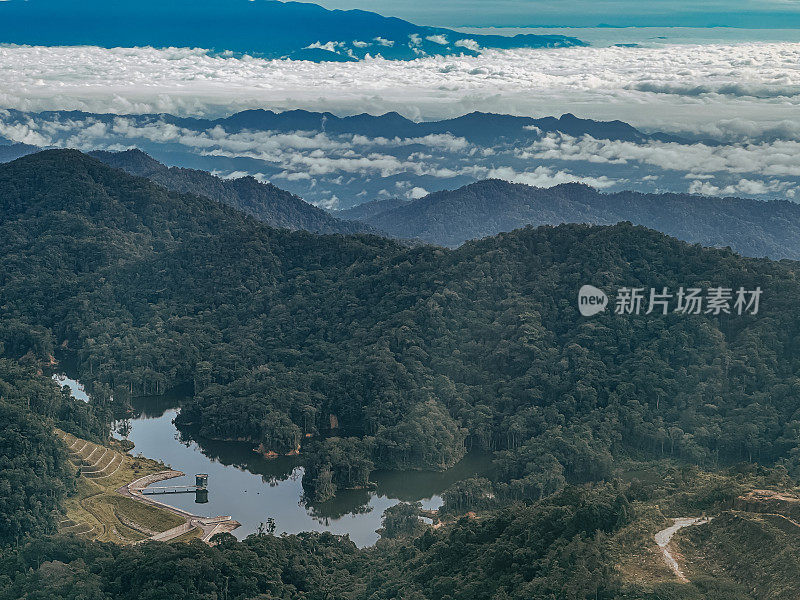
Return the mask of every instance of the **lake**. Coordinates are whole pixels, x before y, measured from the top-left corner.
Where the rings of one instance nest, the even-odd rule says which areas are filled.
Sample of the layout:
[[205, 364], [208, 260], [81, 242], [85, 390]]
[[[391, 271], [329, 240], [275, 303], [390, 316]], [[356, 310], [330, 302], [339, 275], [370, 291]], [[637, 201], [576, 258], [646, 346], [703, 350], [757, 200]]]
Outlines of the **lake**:
[[[138, 398], [132, 402], [134, 413], [124, 424], [127, 438], [135, 444], [132, 454], [163, 461], [166, 465], [186, 473], [185, 477], [169, 480], [168, 484], [184, 485], [193, 484], [195, 473], [208, 473], [208, 503], [197, 504], [193, 493], [158, 496], [160, 501], [202, 516], [230, 515], [243, 525], [232, 533], [240, 539], [256, 531], [260, 523], [274, 518], [277, 533], [297, 533], [305, 531], [324, 531], [349, 536], [360, 548], [377, 542], [383, 510], [401, 501], [420, 501], [425, 509], [435, 509], [442, 505], [441, 493], [456, 481], [489, 472], [490, 455], [473, 453], [449, 470], [442, 472], [374, 472], [371, 478], [377, 486], [371, 490], [349, 490], [338, 493], [335, 499], [322, 503], [306, 503], [303, 498], [301, 457], [282, 457], [267, 459], [255, 452], [250, 444], [207, 440], [178, 431], [172, 422], [179, 410], [180, 398]], [[73, 396], [87, 401], [88, 397], [79, 382], [59, 374], [53, 378], [72, 389]]]

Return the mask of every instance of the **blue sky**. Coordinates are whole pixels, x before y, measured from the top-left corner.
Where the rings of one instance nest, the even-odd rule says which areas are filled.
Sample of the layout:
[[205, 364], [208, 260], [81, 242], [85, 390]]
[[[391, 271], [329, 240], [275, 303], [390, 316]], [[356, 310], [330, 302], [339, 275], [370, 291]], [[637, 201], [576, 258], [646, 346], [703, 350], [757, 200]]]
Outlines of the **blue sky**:
[[494, 1], [476, 0], [436, 0], [432, 2], [421, 2], [417, 0], [316, 0], [327, 8], [356, 8], [374, 11], [389, 16], [395, 16], [423, 24], [446, 26], [592, 26], [602, 23], [617, 25], [694, 26], [704, 27], [717, 25], [759, 28], [800, 28], [800, 0], [734, 0], [730, 1], [710, 0], [692, 2], [673, 0], [501, 0]]

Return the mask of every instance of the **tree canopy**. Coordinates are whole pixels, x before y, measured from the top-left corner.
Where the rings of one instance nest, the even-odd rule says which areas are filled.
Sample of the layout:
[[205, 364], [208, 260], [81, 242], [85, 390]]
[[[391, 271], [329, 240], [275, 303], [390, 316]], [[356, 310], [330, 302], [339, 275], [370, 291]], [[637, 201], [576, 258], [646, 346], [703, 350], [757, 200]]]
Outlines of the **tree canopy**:
[[[598, 481], [609, 476], [612, 457], [631, 452], [673, 456], [704, 465], [743, 460], [781, 461], [796, 472], [798, 456], [798, 332], [796, 263], [741, 258], [727, 249], [700, 248], [631, 224], [528, 228], [447, 250], [431, 246], [408, 248], [375, 236], [321, 236], [273, 229], [208, 199], [171, 192], [73, 151], [48, 151], [0, 167], [0, 235], [10, 241], [2, 258], [3, 331], [12, 358], [64, 346], [77, 357], [81, 377], [100, 395], [122, 403], [132, 395], [160, 394], [179, 384], [191, 384], [194, 394], [181, 410], [179, 426], [196, 425], [202, 435], [219, 439], [242, 439], [281, 453], [294, 451], [303, 440], [334, 434], [348, 439], [355, 464], [334, 463], [312, 453], [336, 450], [325, 444], [307, 447], [309, 465], [330, 463], [332, 481], [339, 486], [338, 468], [361, 474], [366, 467], [440, 469], [453, 465], [470, 447], [498, 451], [498, 492], [531, 500], [561, 488], [564, 481]], [[765, 290], [758, 315], [616, 315], [610, 310], [589, 320], [578, 314], [575, 293], [587, 281], [606, 289], [628, 286], [663, 288], [726, 286]]]

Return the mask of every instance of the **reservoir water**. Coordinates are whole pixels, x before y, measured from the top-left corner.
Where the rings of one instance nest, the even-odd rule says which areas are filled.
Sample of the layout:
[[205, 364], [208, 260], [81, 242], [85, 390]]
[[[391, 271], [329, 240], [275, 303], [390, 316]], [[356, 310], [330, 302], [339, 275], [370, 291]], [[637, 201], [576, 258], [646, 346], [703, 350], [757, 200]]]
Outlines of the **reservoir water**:
[[[271, 517], [275, 522], [277, 533], [297, 533], [305, 531], [325, 531], [349, 536], [359, 547], [373, 545], [377, 539], [383, 510], [401, 501], [420, 501], [424, 508], [435, 509], [443, 503], [440, 494], [456, 481], [488, 472], [491, 457], [484, 454], [470, 454], [453, 468], [443, 472], [374, 472], [371, 477], [377, 486], [371, 490], [351, 490], [340, 492], [335, 499], [322, 503], [308, 503], [303, 499], [301, 458], [297, 457], [266, 458], [255, 452], [250, 444], [207, 440], [180, 433], [172, 422], [179, 410], [179, 399], [161, 397], [134, 400], [132, 418], [117, 424], [116, 437], [125, 437], [135, 444], [131, 454], [162, 461], [170, 467], [187, 473], [185, 477], [169, 480], [170, 484], [182, 485], [193, 484], [195, 473], [208, 473], [208, 503], [196, 504], [194, 493], [159, 496], [159, 500], [202, 516], [230, 515], [243, 525], [232, 533], [241, 539], [256, 531], [259, 525]], [[89, 399], [76, 380], [60, 375], [53, 377], [63, 385], [68, 385], [76, 398]]]

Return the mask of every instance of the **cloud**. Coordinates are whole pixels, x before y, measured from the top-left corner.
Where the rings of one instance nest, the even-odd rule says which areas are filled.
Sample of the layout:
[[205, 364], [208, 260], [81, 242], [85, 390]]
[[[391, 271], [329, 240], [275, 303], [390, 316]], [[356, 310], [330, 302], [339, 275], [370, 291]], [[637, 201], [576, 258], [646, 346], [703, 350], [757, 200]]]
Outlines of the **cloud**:
[[305, 47], [304, 49], [320, 49], [336, 53], [338, 47], [345, 45], [341, 42], [329, 41], [324, 44], [318, 41]]
[[333, 195], [328, 198], [320, 202], [317, 202], [316, 205], [326, 209], [333, 210], [340, 208], [339, 203], [340, 205], [340, 199], [335, 195]]
[[440, 34], [438, 35], [434, 35], [428, 36], [427, 35], [425, 39], [433, 43], [441, 45], [447, 45], [448, 43], [446, 36]]
[[589, 136], [577, 138], [563, 134], [550, 133], [519, 152], [519, 157], [525, 159], [571, 161], [618, 165], [632, 163], [644, 164], [668, 171], [683, 171], [693, 175], [704, 175], [720, 173], [756, 173], [767, 176], [800, 177], [800, 141], [790, 140], [779, 140], [757, 143], [735, 143], [724, 145], [709, 145], [702, 143], [687, 144], [656, 142], [638, 143], [619, 141], [597, 140]]
[[45, 146], [119, 150], [136, 147], [158, 154], [166, 150], [173, 156], [197, 156], [209, 164], [218, 165], [226, 177], [252, 176], [273, 180], [316, 203], [330, 200], [326, 192], [336, 189], [338, 197], [353, 196], [371, 181], [387, 178], [400, 194], [409, 197], [478, 179], [495, 178], [542, 187], [569, 182], [583, 182], [601, 190], [631, 188], [646, 191], [688, 191], [695, 194], [794, 198], [800, 183], [800, 140], [773, 139], [769, 141], [720, 144], [647, 141], [640, 143], [535, 131], [540, 137], [522, 148], [510, 143], [487, 148], [448, 133], [405, 138], [309, 131], [228, 131], [221, 125], [195, 129], [173, 123], [163, 117], [54, 114], [23, 114], [0, 110], [0, 137]]
[[50, 145], [50, 139], [39, 132], [35, 130], [35, 125], [31, 122], [23, 124], [7, 124], [0, 122], [0, 136], [15, 142], [24, 143], [42, 147]]
[[577, 182], [586, 184], [597, 189], [605, 189], [613, 186], [619, 182], [606, 176], [596, 177], [578, 175], [562, 170], [555, 170], [544, 166], [540, 166], [533, 170], [519, 172], [511, 167], [502, 167], [485, 170], [484, 178], [500, 179], [515, 183], [520, 183], [532, 186], [545, 188], [565, 183], [572, 183]]
[[[350, 63], [271, 60], [212, 53], [202, 49], [185, 49], [0, 46], [0, 107], [32, 111], [66, 109], [123, 114], [158, 113], [215, 117], [248, 108], [329, 110], [340, 114], [398, 112], [414, 119], [449, 118], [476, 110], [527, 115], [549, 115], [570, 112], [596, 119], [621, 119], [644, 128], [755, 139], [762, 130], [800, 137], [797, 114], [800, 107], [800, 43], [743, 43], [739, 44], [676, 45], [658, 48], [588, 48], [485, 50], [476, 56], [422, 57], [412, 61], [394, 61], [376, 57]], [[335, 48], [336, 42], [319, 42], [319, 47]], [[378, 38], [369, 43], [386, 44], [390, 41]], [[410, 37], [410, 46], [422, 42], [419, 38]]]
[[456, 41], [454, 45], [458, 47], [462, 47], [476, 52], [480, 50], [480, 45], [475, 40], [469, 39], [462, 39]]
[[[458, 159], [445, 159], [440, 153], [466, 158], [476, 150], [466, 139], [447, 134], [434, 134], [413, 138], [371, 138], [361, 135], [344, 134], [336, 135], [311, 131], [278, 132], [268, 131], [246, 131], [228, 132], [220, 124], [200, 131], [158, 119], [117, 116], [101, 120], [100, 116], [62, 118], [58, 115], [47, 117], [39, 115], [15, 120], [7, 113], [0, 115], [0, 135], [15, 141], [25, 141], [41, 146], [72, 147], [84, 150], [134, 147], [143, 145], [180, 146], [191, 153], [209, 157], [246, 158], [270, 164], [278, 171], [273, 177], [290, 181], [309, 180], [315, 177], [339, 174], [375, 175], [386, 177], [402, 174], [440, 178], [450, 178], [469, 170], [471, 166], [458, 168]], [[404, 148], [421, 146], [439, 156], [423, 152], [407, 152]], [[236, 172], [234, 176], [244, 176], [245, 172]]]
[[429, 192], [425, 189], [421, 187], [414, 187], [406, 193], [406, 197], [410, 199], [419, 199], [426, 196]]
[[775, 180], [767, 182], [762, 180], [756, 180], [742, 178], [737, 183], [721, 187], [715, 185], [707, 181], [703, 181], [697, 180], [693, 181], [689, 188], [689, 193], [711, 196], [756, 196], [781, 192], [789, 198], [793, 198], [796, 193], [796, 188], [791, 188], [789, 183]]

